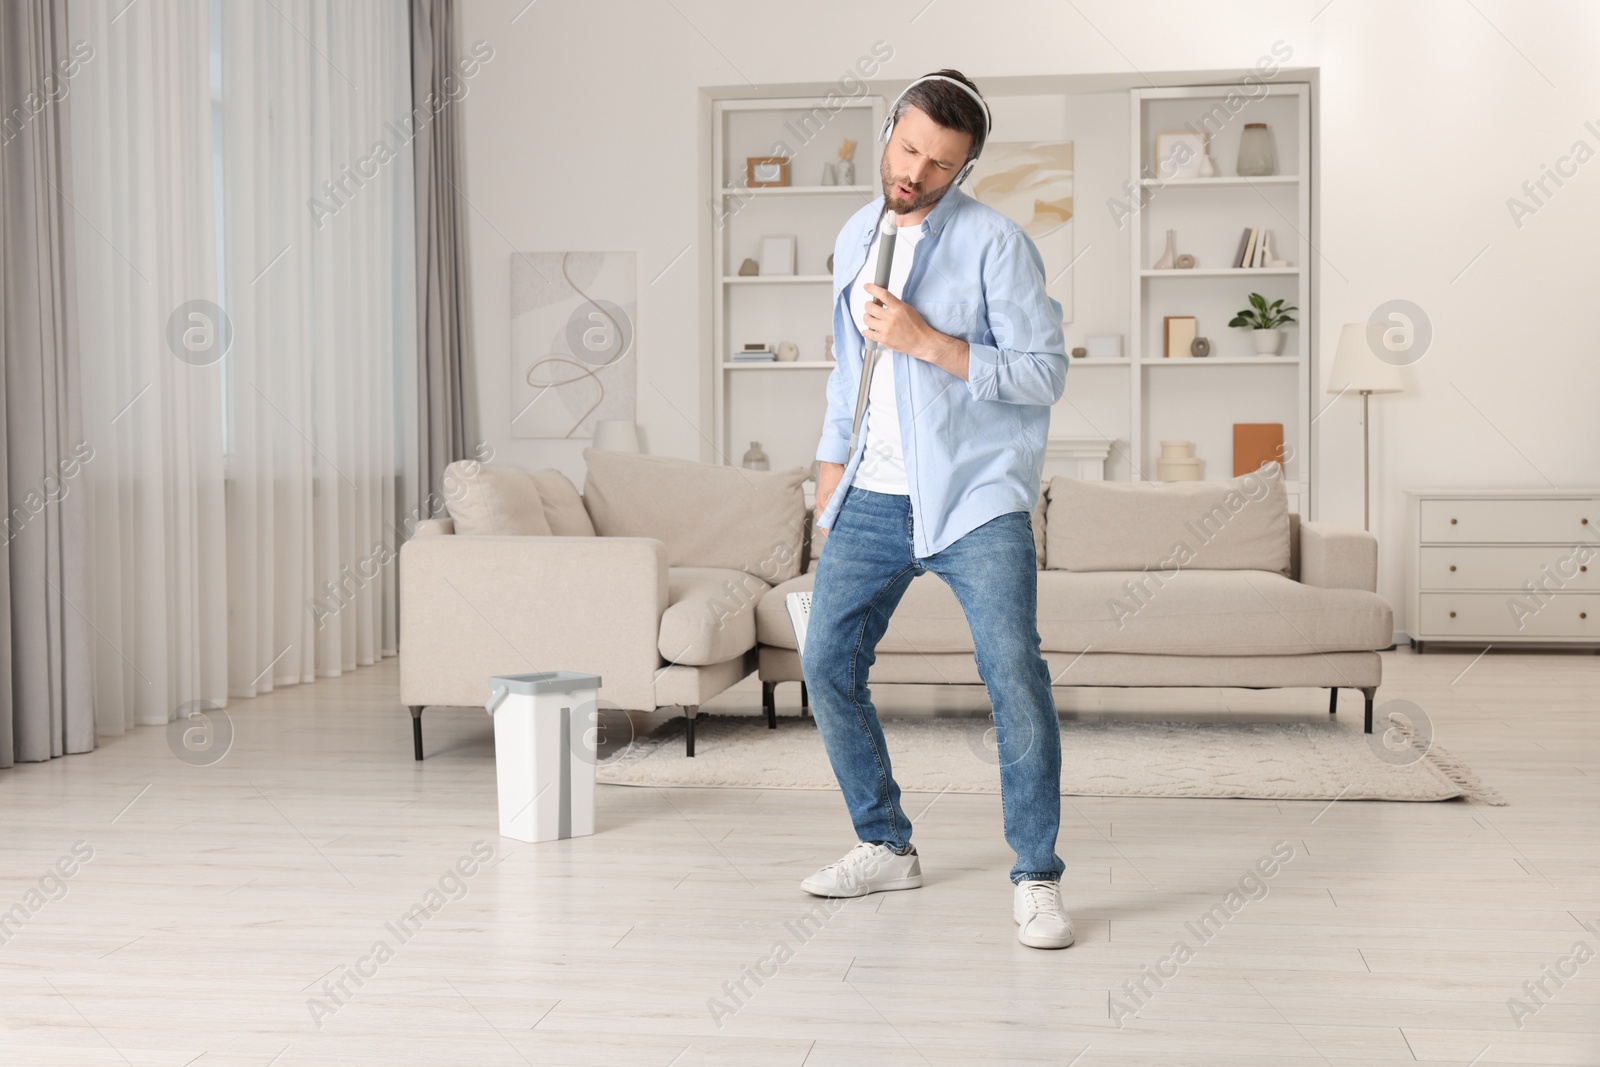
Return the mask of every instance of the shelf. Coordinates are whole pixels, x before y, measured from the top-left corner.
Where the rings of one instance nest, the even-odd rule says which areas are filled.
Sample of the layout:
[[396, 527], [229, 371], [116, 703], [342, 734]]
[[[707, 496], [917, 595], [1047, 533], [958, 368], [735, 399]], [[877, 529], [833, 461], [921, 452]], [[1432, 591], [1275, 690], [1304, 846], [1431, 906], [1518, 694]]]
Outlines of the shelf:
[[1164, 365], [1264, 365], [1299, 366], [1303, 361], [1303, 357], [1291, 356], [1262, 356], [1195, 357], [1177, 358], [1145, 357], [1140, 360], [1140, 364], [1149, 366]]
[[849, 194], [864, 195], [870, 199], [880, 194], [881, 190], [871, 185], [842, 185], [834, 186], [812, 185], [793, 185], [773, 187], [724, 187], [721, 191], [724, 196], [744, 195], [761, 197], [770, 196]]
[[1290, 186], [1298, 184], [1300, 178], [1296, 175], [1276, 175], [1272, 176], [1251, 177], [1229, 176], [1159, 179], [1146, 178], [1140, 180], [1139, 185], [1149, 187], [1212, 187], [1265, 186]]
[[1114, 365], [1131, 366], [1133, 361], [1123, 357], [1069, 357], [1070, 365]]
[[721, 364], [723, 369], [766, 369], [775, 370], [798, 369], [831, 368], [836, 366], [836, 361], [829, 360], [817, 361], [797, 361], [746, 361], [742, 362], [726, 361]]
[[1264, 267], [1262, 268], [1194, 268], [1144, 269], [1140, 271], [1140, 275], [1145, 278], [1182, 276], [1201, 277], [1214, 277], [1251, 275], [1255, 276], [1268, 275], [1291, 276], [1300, 274], [1299, 268], [1291, 267], [1278, 268]]
[[829, 282], [833, 280], [831, 275], [825, 274], [811, 275], [725, 276], [723, 280], [724, 284], [778, 284], [789, 283], [812, 284]]

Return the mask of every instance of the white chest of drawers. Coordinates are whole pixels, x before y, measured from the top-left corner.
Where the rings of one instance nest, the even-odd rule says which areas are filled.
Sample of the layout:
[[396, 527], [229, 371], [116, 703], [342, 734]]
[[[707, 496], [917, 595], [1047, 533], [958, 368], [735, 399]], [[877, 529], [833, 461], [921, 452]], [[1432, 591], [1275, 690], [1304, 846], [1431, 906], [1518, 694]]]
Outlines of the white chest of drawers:
[[1491, 645], [1522, 644], [1600, 645], [1600, 490], [1426, 490], [1408, 490], [1407, 602], [1412, 646], [1420, 653], [1433, 641]]

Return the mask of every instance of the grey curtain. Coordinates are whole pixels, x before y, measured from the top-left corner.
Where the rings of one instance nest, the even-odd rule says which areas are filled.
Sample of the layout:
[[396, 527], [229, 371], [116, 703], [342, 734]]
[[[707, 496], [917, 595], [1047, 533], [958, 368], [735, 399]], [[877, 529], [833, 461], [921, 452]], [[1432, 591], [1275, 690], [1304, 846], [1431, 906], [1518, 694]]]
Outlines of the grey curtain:
[[96, 743], [87, 619], [84, 465], [93, 461], [93, 444], [82, 437], [67, 100], [74, 72], [93, 56], [68, 41], [66, 0], [5, 0], [0, 3], [0, 347], [0, 504], [4, 504], [4, 551], [0, 553], [0, 767], [94, 749]]
[[443, 467], [454, 460], [467, 458], [476, 432], [475, 407], [468, 370], [470, 358], [469, 327], [470, 305], [464, 221], [461, 214], [458, 106], [453, 101], [460, 95], [455, 16], [455, 0], [411, 0], [413, 118], [421, 130], [413, 142], [416, 251], [418, 371], [416, 381], [418, 484], [411, 505], [417, 518], [431, 515], [427, 501], [441, 499]]

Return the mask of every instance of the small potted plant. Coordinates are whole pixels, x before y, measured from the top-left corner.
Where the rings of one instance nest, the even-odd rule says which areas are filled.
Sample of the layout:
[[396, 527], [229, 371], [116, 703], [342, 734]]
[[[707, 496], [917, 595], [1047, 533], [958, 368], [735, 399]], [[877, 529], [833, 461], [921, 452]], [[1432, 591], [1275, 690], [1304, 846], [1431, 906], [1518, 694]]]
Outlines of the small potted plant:
[[1252, 331], [1257, 355], [1278, 355], [1281, 351], [1284, 333], [1280, 327], [1297, 322], [1292, 314], [1297, 309], [1295, 305], [1286, 305], [1282, 298], [1269, 303], [1260, 293], [1251, 293], [1248, 298], [1252, 307], [1237, 312], [1228, 325], [1232, 327], [1249, 327]]

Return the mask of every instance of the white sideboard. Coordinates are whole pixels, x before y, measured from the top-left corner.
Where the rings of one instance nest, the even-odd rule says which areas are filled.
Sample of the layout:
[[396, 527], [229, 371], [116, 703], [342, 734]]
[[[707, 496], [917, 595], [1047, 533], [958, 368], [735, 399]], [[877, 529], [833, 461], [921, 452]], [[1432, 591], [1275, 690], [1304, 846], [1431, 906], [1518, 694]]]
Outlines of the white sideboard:
[[1406, 577], [1411, 644], [1419, 654], [1433, 641], [1493, 645], [1516, 644], [1600, 645], [1600, 490], [1408, 489], [1408, 555]]

